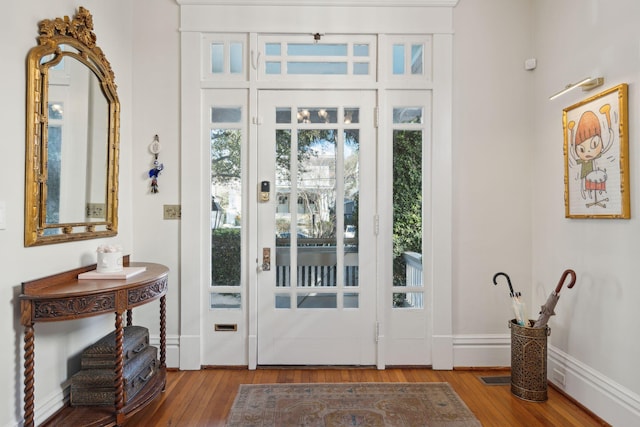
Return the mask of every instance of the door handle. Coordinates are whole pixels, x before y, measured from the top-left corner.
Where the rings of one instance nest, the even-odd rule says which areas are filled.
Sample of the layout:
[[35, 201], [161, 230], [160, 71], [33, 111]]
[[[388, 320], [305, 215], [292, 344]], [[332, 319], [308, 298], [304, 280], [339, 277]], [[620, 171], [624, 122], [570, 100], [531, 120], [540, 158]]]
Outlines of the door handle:
[[265, 271], [269, 271], [271, 266], [271, 252], [270, 248], [263, 248], [262, 265], [262, 270]]

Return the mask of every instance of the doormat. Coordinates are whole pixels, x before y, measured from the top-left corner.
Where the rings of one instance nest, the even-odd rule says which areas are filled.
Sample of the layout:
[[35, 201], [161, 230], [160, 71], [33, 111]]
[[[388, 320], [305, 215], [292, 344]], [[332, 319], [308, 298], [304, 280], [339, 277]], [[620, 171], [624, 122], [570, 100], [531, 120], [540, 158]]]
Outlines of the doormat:
[[241, 385], [228, 418], [226, 427], [287, 427], [291, 426], [322, 427], [364, 426], [371, 427], [409, 427], [427, 426], [450, 427], [479, 427], [481, 424], [448, 383], [349, 383], [321, 384], [281, 384]]
[[479, 376], [480, 380], [486, 385], [510, 385], [511, 383], [511, 376]]

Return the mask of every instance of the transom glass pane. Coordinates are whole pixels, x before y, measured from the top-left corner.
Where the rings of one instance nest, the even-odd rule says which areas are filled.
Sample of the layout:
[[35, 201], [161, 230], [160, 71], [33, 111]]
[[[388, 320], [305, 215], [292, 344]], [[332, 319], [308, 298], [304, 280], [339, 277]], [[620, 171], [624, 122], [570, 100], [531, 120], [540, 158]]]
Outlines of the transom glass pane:
[[281, 53], [281, 44], [279, 43], [266, 43], [265, 46], [265, 54], [271, 56], [279, 56]]
[[411, 48], [411, 74], [416, 75], [423, 74], [423, 44], [414, 44]]
[[224, 43], [211, 43], [211, 62], [212, 60], [211, 68], [211, 72], [215, 74], [224, 73]]
[[405, 46], [402, 44], [394, 44], [392, 50], [392, 67], [394, 75], [401, 75], [405, 73]]
[[353, 74], [356, 75], [367, 75], [369, 72], [369, 64], [365, 62], [357, 62], [353, 64]]
[[265, 64], [265, 70], [266, 74], [274, 74], [276, 75], [281, 74], [281, 62], [267, 61]]
[[287, 70], [288, 74], [317, 75], [342, 75], [347, 74], [347, 62], [297, 62], [289, 61], [287, 64]]
[[235, 74], [242, 73], [243, 67], [243, 44], [238, 42], [231, 42], [230, 45], [230, 73]]
[[291, 56], [347, 56], [347, 44], [331, 44], [309, 43], [289, 43], [287, 46], [287, 53]]
[[367, 44], [354, 44], [353, 48], [353, 52], [354, 56], [359, 56], [368, 57], [369, 55], [369, 45]]

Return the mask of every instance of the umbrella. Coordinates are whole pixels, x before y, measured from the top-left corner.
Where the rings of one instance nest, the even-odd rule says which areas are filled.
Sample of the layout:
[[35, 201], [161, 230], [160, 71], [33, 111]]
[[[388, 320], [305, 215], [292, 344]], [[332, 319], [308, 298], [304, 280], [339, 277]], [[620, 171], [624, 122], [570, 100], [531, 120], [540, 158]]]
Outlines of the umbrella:
[[516, 318], [517, 323], [521, 326], [524, 326], [526, 320], [525, 307], [524, 303], [520, 301], [521, 292], [514, 292], [509, 276], [503, 272], [499, 272], [494, 275], [493, 280], [494, 285], [497, 285], [497, 276], [504, 276], [507, 280], [508, 285], [510, 290], [510, 296], [512, 300], [512, 305]]
[[551, 315], [555, 315], [554, 309], [560, 296], [559, 293], [568, 275], [572, 275], [567, 288], [572, 288], [576, 281], [576, 273], [570, 269], [566, 269], [563, 273], [554, 291], [550, 295], [544, 305], [542, 305], [539, 317], [533, 325], [537, 328], [546, 326]]

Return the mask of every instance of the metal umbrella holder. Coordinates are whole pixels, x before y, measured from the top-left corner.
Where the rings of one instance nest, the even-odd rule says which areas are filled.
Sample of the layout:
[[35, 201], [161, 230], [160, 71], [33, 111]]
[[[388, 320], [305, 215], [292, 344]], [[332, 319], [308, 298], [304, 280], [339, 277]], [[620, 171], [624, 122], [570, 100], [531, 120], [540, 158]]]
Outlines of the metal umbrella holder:
[[[529, 319], [523, 322], [519, 319], [512, 319], [508, 325], [511, 331], [511, 390], [512, 394], [524, 400], [535, 402], [542, 402], [547, 400], [547, 337], [552, 333], [547, 323], [549, 316], [556, 314], [553, 310], [559, 297], [560, 290], [567, 276], [571, 274], [570, 289], [575, 284], [576, 276], [574, 270], [565, 270], [556, 288], [545, 304], [541, 308], [540, 316], [537, 321]], [[508, 276], [504, 273], [497, 273], [494, 277], [494, 284], [496, 284], [496, 277], [500, 275], [507, 277], [512, 297], [514, 293]]]
[[547, 338], [551, 332], [549, 326], [540, 327], [520, 326], [514, 318], [508, 323], [511, 330], [511, 393], [524, 400], [538, 402], [547, 401]]

